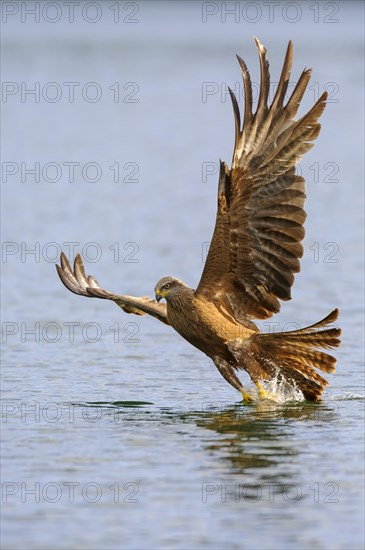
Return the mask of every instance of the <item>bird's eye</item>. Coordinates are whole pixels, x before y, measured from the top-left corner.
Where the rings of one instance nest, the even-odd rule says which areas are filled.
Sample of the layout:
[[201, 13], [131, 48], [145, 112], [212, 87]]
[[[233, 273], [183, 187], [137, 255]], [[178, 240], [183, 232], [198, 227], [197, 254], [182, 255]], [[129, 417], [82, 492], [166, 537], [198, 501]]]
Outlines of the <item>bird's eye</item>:
[[171, 284], [170, 286], [170, 283], [167, 283], [166, 282], [165, 287], [166, 290], [170, 288]]

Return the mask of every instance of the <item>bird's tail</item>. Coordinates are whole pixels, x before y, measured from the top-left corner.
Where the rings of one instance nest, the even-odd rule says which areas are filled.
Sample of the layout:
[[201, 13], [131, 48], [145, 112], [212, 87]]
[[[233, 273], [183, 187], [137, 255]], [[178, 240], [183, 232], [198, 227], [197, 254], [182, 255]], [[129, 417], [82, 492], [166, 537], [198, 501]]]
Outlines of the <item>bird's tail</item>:
[[255, 382], [281, 375], [288, 382], [294, 385], [301, 390], [305, 398], [310, 401], [318, 401], [328, 382], [317, 373], [315, 369], [328, 373], [335, 372], [336, 358], [320, 350], [339, 347], [341, 330], [336, 327], [329, 327], [329, 325], [337, 320], [339, 311], [335, 309], [324, 319], [306, 328], [287, 332], [256, 334], [245, 341], [245, 351], [241, 347], [240, 361], [237, 355], [238, 349], [232, 350], [239, 364], [248, 371]]

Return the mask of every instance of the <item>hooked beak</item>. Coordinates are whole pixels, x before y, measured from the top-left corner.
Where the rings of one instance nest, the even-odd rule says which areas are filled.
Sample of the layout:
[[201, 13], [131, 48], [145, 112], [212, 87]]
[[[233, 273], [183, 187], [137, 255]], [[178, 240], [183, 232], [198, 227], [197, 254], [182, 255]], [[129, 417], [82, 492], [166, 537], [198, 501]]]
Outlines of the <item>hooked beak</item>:
[[157, 302], [161, 302], [160, 301], [163, 297], [160, 293], [160, 292], [158, 289], [155, 293], [155, 298]]

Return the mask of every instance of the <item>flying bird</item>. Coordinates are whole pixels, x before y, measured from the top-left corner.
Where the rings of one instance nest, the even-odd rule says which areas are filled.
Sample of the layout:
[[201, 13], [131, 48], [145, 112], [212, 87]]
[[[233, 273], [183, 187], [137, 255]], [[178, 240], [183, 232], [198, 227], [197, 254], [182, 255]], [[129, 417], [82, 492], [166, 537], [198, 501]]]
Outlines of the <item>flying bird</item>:
[[318, 401], [328, 383], [317, 371], [334, 372], [337, 359], [322, 350], [339, 347], [341, 330], [333, 325], [338, 316], [338, 309], [333, 310], [325, 319], [305, 328], [288, 332], [262, 333], [253, 320], [269, 318], [280, 310], [280, 301], [290, 300], [294, 274], [300, 271], [300, 259], [303, 254], [305, 187], [305, 180], [294, 171], [298, 161], [311, 148], [320, 131], [318, 120], [326, 106], [327, 92], [323, 93], [310, 110], [300, 118], [295, 118], [311, 75], [311, 69], [304, 69], [289, 99], [285, 101], [293, 59], [293, 44], [289, 42], [279, 82], [272, 103], [268, 103], [270, 76], [265, 47], [255, 38], [260, 64], [260, 90], [255, 112], [250, 74], [244, 61], [237, 55], [243, 79], [244, 95], [243, 124], [237, 99], [230, 89], [235, 121], [235, 142], [231, 168], [224, 162], [220, 162], [216, 224], [200, 282], [195, 291], [180, 280], [171, 276], [160, 278], [155, 287], [155, 299], [114, 294], [101, 288], [93, 276], [86, 276], [81, 256], [76, 256], [73, 269], [63, 252], [57, 270], [62, 282], [73, 293], [90, 298], [99, 298], [113, 301], [127, 313], [152, 316], [175, 329], [184, 339], [210, 357], [225, 380], [242, 393], [243, 400], [252, 401], [252, 396], [244, 390], [237, 373], [246, 370], [258, 390], [259, 398], [271, 397], [265, 389], [265, 382], [279, 377], [287, 384], [301, 390], [305, 400]]

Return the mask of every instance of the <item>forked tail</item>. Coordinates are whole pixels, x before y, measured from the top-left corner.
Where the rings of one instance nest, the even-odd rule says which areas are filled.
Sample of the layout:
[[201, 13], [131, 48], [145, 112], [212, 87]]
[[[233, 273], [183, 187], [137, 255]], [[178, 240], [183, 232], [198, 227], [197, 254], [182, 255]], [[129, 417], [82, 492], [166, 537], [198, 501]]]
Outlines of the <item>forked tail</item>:
[[[310, 401], [318, 401], [328, 383], [324, 378], [317, 373], [315, 369], [329, 373], [335, 372], [336, 358], [319, 349], [332, 349], [340, 346], [341, 329], [327, 326], [337, 320], [339, 312], [336, 308], [324, 319], [308, 327], [292, 331], [276, 333], [263, 333], [257, 334], [245, 341], [245, 351], [241, 350], [241, 364], [249, 373], [255, 382], [279, 375], [283, 376], [287, 382], [294, 384], [302, 391], [305, 398]], [[234, 355], [238, 359], [237, 355], [238, 349], [236, 348]], [[247, 362], [247, 353], [249, 357]]]

